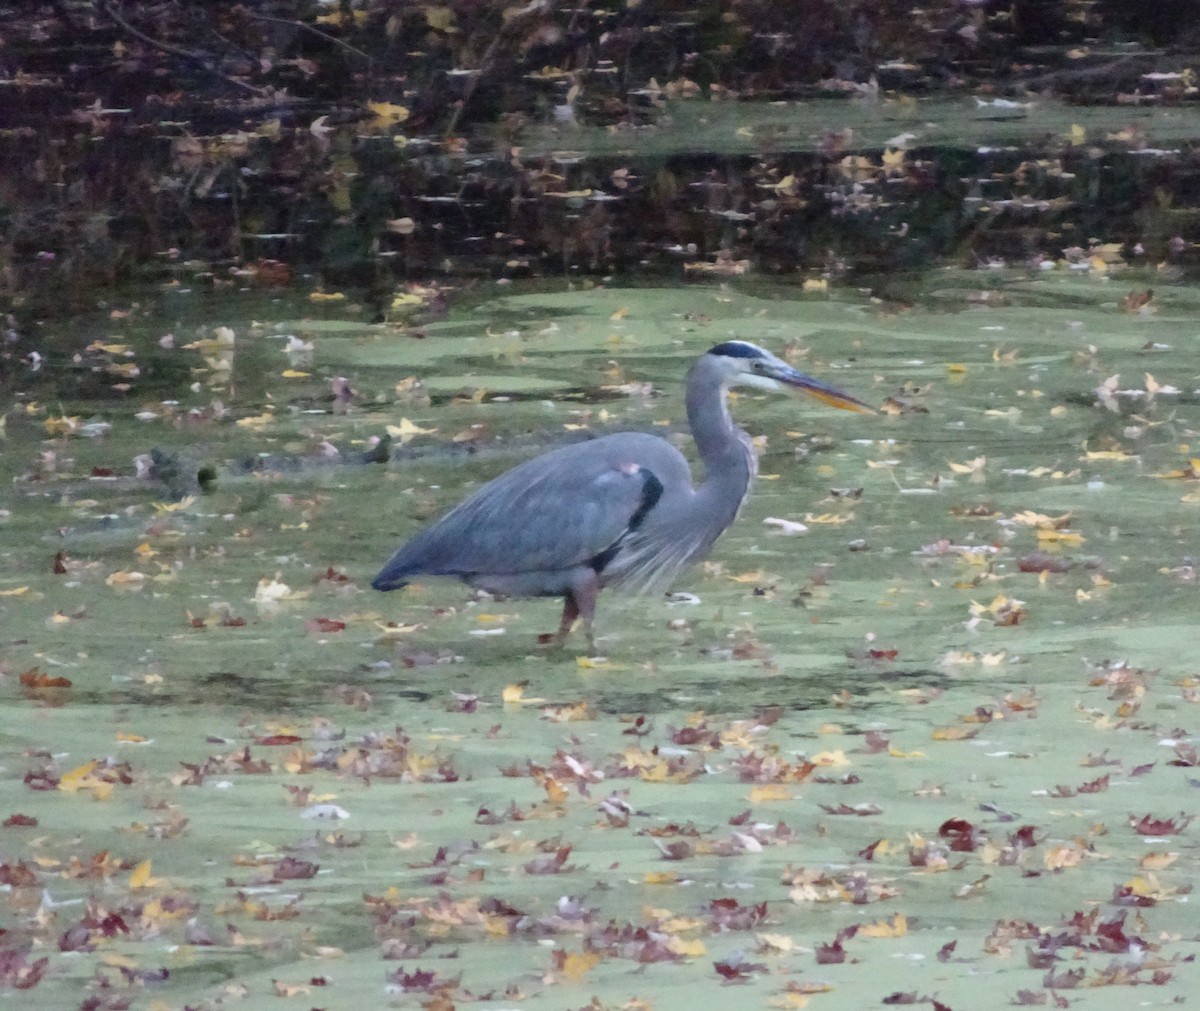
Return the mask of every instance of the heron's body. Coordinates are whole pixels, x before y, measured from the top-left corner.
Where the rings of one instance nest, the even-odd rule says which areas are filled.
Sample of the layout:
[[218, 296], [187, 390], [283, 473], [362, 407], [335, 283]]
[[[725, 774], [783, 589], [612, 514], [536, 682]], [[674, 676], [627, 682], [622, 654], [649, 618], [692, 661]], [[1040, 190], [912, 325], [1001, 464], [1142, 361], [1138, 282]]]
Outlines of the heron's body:
[[372, 583], [377, 590], [396, 589], [419, 576], [449, 576], [500, 596], [564, 596], [564, 612], [557, 640], [562, 643], [577, 618], [582, 618], [589, 635], [597, 594], [606, 584], [637, 591], [667, 586], [682, 569], [706, 555], [714, 542], [737, 517], [758, 466], [749, 437], [731, 422], [725, 392], [736, 383], [776, 389], [782, 383], [798, 386], [836, 405], [863, 410], [866, 405], [795, 371], [755, 345], [735, 341], [718, 346], [697, 360], [687, 378], [687, 415], [705, 470], [705, 480], [696, 487], [686, 458], [666, 440], [644, 433], [619, 433], [556, 449], [520, 465], [484, 485], [438, 521], [418, 533], [392, 556]]

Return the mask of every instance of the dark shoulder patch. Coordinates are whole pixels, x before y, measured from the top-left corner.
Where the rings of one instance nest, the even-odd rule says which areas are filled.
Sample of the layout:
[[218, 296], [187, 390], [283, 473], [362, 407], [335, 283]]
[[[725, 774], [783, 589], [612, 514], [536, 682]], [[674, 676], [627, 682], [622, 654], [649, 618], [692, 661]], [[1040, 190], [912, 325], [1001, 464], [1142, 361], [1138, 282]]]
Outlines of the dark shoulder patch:
[[727, 357], [753, 359], [765, 357], [762, 349], [749, 342], [735, 340], [722, 343], [711, 348], [708, 353]]
[[664, 488], [661, 482], [653, 472], [645, 468], [640, 468], [643, 481], [642, 501], [630, 519], [628, 529], [635, 530], [640, 526], [649, 512], [658, 502], [664, 492]]
[[595, 572], [602, 573], [620, 550], [625, 537], [640, 526], [652, 508], [657, 504], [664, 492], [664, 486], [654, 473], [648, 469], [638, 467], [643, 483], [641, 501], [630, 518], [627, 528], [615, 542], [603, 551], [590, 559], [588, 563]]

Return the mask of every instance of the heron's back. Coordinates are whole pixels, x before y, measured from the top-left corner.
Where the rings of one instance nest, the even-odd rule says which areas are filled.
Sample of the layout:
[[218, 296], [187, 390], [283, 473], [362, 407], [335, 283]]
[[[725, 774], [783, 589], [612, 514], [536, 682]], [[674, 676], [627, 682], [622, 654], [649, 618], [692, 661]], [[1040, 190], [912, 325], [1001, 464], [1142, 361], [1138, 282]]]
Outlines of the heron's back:
[[[554, 450], [517, 466], [484, 485], [443, 517], [417, 533], [394, 554], [371, 585], [380, 590], [396, 589], [416, 575], [461, 577], [561, 572], [586, 563], [612, 548], [629, 532], [631, 523], [647, 525], [656, 512], [680, 498], [694, 496], [690, 470], [684, 457], [664, 439], [644, 433], [618, 433]], [[647, 493], [654, 488], [654, 502], [648, 507]]]

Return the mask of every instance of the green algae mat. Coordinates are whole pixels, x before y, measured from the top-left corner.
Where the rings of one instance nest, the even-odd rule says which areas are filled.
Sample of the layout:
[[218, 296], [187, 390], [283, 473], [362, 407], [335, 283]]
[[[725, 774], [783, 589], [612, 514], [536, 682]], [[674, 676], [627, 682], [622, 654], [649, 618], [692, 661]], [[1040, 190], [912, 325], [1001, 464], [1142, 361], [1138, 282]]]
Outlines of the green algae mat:
[[[1112, 1009], [1182, 1002], [1199, 987], [1190, 891], [1197, 874], [1197, 519], [1200, 509], [1197, 288], [1123, 271], [1101, 259], [1035, 271], [931, 272], [904, 302], [756, 284], [538, 290], [497, 286], [420, 317], [434, 293], [409, 293], [386, 323], [369, 324], [349, 301], [163, 291], [46, 335], [47, 353], [6, 379], [0, 462], [0, 986], [12, 1007], [646, 1009], [1074, 1006]], [[747, 338], [881, 407], [872, 418], [742, 391], [730, 408], [761, 450], [759, 483], [736, 526], [666, 597], [601, 596], [595, 656], [547, 654], [537, 639], [558, 622], [554, 601], [490, 600], [435, 580], [384, 596], [369, 590], [370, 576], [403, 538], [502, 469], [554, 445], [620, 429], [656, 432], [691, 452], [680, 393], [687, 364], [709, 345]]]

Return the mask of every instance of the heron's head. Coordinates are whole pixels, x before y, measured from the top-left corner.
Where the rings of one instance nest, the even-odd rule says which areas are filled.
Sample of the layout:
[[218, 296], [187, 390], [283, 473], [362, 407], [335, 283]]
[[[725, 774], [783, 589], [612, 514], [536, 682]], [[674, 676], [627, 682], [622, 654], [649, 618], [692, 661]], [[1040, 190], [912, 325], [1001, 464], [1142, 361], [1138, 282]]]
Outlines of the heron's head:
[[795, 369], [782, 360], [759, 346], [746, 341], [734, 340], [717, 345], [710, 349], [705, 357], [711, 361], [727, 386], [742, 385], [773, 392], [795, 389], [804, 392], [833, 407], [863, 413], [874, 413], [873, 408], [855, 397]]

